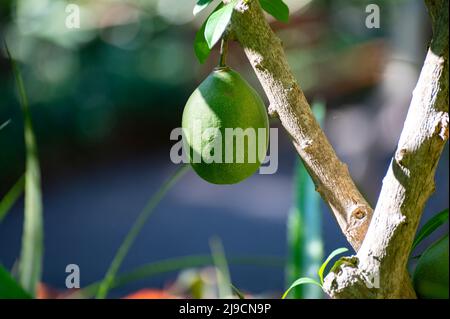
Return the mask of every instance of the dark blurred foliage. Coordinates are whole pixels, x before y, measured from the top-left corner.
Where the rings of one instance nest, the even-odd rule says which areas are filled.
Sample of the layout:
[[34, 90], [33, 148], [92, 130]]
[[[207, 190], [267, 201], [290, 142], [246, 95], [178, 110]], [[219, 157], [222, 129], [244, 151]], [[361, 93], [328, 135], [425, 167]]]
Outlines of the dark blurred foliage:
[[[189, 37], [183, 36], [187, 30], [172, 26], [160, 18], [144, 16], [135, 21], [126, 21], [124, 25], [113, 25], [95, 29], [76, 31], [59, 31], [63, 26], [53, 32], [52, 27], [44, 25], [49, 21], [48, 14], [65, 17], [64, 6], [54, 8], [57, 1], [36, 1], [34, 10], [26, 1], [18, 1], [14, 6], [11, 2], [4, 5], [2, 16], [2, 29], [13, 54], [20, 61], [32, 107], [36, 131], [41, 147], [41, 153], [50, 157], [55, 162], [65, 159], [64, 152], [70, 153], [69, 157], [76, 162], [83, 151], [99, 147], [113, 147], [119, 149], [130, 142], [140, 144], [141, 140], [156, 141], [166, 135], [161, 132], [161, 127], [173, 125], [176, 120], [173, 115], [182, 105], [193, 84], [193, 62], [194, 58], [190, 50], [184, 49], [191, 45]], [[0, 136], [1, 154], [0, 158], [1, 176], [5, 174], [17, 175], [23, 167], [22, 129], [20, 123], [20, 112], [14, 92], [11, 73], [7, 62], [4, 57], [1, 61], [1, 97], [0, 118], [13, 120]], [[36, 19], [34, 28], [21, 33], [20, 19]], [[125, 43], [123, 47], [109, 43], [105, 39], [117, 39]], [[35, 14], [38, 8], [43, 10], [42, 14]], [[121, 12], [116, 10], [119, 21]], [[12, 21], [4, 20], [16, 16]], [[101, 154], [101, 149], [94, 151]]]
[[[179, 125], [180, 113], [188, 94], [215, 63], [215, 55], [202, 67], [195, 59], [192, 49], [193, 37], [204, 15], [192, 21], [191, 11], [194, 1], [76, 1], [21, 0], [17, 1], [1, 1], [1, 33], [8, 43], [15, 58], [20, 61], [33, 113], [44, 166], [57, 167], [59, 163], [67, 164], [108, 158], [128, 151], [145, 148], [151, 149], [166, 141], [170, 128]], [[364, 6], [372, 1], [289, 1], [292, 13], [291, 22], [287, 25], [276, 22], [272, 24], [284, 42], [292, 68], [301, 80], [302, 87], [308, 92], [335, 98], [372, 87], [375, 82], [383, 51], [383, 44], [373, 39], [386, 37], [388, 28], [369, 30], [360, 26], [365, 14]], [[22, 172], [23, 155], [21, 119], [8, 62], [4, 54], [0, 59], [0, 121], [12, 120], [10, 124], [0, 135], [0, 178], [6, 182], [0, 184], [1, 192]], [[66, 29], [63, 23], [67, 15], [64, 9], [69, 2], [81, 5], [81, 29]], [[237, 45], [231, 61], [248, 69]], [[388, 1], [377, 1], [381, 8], [385, 8]]]

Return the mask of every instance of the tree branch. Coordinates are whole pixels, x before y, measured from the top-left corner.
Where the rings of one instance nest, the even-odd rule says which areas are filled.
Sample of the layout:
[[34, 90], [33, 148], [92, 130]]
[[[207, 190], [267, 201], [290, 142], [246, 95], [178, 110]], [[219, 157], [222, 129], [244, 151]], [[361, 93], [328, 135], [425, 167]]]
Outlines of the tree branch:
[[232, 20], [232, 31], [236, 40], [241, 44], [270, 102], [269, 113], [278, 117], [291, 138], [298, 153], [302, 159], [323, 199], [329, 204], [337, 221], [350, 244], [358, 250], [364, 238], [373, 213], [371, 208], [356, 187], [349, 173], [347, 165], [341, 162], [314, 117], [309, 104], [294, 77], [288, 65], [281, 41], [273, 32], [266, 21], [258, 1], [252, 0], [242, 0], [237, 4]]
[[[364, 241], [355, 258], [357, 262], [352, 266], [343, 266], [335, 273], [330, 273], [326, 278], [324, 287], [328, 294], [335, 298], [411, 298], [415, 296], [406, 268], [413, 239], [425, 204], [435, 188], [434, 177], [436, 168], [449, 134], [448, 93], [448, 74], [449, 70], [448, 59], [449, 50], [448, 37], [448, 0], [428, 0], [427, 4], [433, 25], [433, 38], [417, 83], [396, 151], [384, 180], [372, 221]], [[377, 278], [381, 284], [378, 288], [367, 285], [372, 278]]]

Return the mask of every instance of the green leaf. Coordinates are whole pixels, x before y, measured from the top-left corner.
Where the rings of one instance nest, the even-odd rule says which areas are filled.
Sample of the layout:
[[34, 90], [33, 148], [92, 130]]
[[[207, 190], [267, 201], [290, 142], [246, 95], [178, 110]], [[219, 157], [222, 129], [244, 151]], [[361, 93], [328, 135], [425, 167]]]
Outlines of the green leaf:
[[[294, 186], [294, 206], [289, 210], [287, 225], [289, 259], [286, 270], [287, 274], [287, 284], [290, 284], [300, 277], [314, 277], [324, 259], [323, 252], [322, 227], [322, 215], [320, 203], [321, 201], [320, 196], [316, 191], [315, 186], [305, 167], [299, 158], [297, 158], [295, 167]], [[314, 285], [302, 285], [293, 289], [290, 296], [295, 299], [319, 299], [323, 297], [323, 291]], [[312, 109], [315, 116], [321, 126], [326, 110], [325, 103], [319, 100], [312, 102]]]
[[0, 202], [0, 222], [2, 221], [10, 209], [18, 199], [23, 192], [24, 188], [24, 176], [23, 174], [8, 192], [2, 199]]
[[318, 286], [322, 288], [322, 285], [314, 279], [306, 277], [302, 277], [302, 278], [297, 279], [285, 292], [282, 297], [282, 299], [285, 299], [291, 290], [297, 286], [305, 284], [313, 284]]
[[194, 42], [194, 51], [197, 58], [202, 65], [205, 61], [206, 61], [209, 56], [211, 52], [211, 49], [209, 48], [204, 35], [206, 23], [208, 21], [205, 21], [201, 27], [200, 30], [197, 31], [196, 36]]
[[219, 238], [213, 237], [210, 241], [210, 245], [212, 256], [216, 271], [218, 291], [219, 295], [219, 299], [224, 299], [232, 297], [232, 286], [228, 267], [228, 263], [225, 255], [223, 246]]
[[202, 11], [208, 7], [209, 5], [213, 0], [198, 0], [193, 10], [193, 15], [195, 16]]
[[237, 0], [233, 0], [215, 12], [212, 13], [208, 18], [206, 23], [204, 35], [209, 48], [211, 49], [221, 38], [227, 27], [230, 22], [236, 1]]
[[289, 20], [289, 7], [281, 0], [259, 0], [262, 8], [265, 11], [271, 15], [278, 20], [287, 23]]
[[19, 68], [11, 56], [5, 42], [6, 51], [11, 63], [13, 72], [15, 77], [24, 119], [24, 132], [26, 159], [25, 178], [25, 199], [24, 226], [22, 238], [22, 246], [19, 267], [19, 275], [20, 283], [29, 294], [33, 296], [35, 295], [37, 285], [41, 278], [43, 251], [43, 228], [42, 205], [40, 178], [40, 170], [38, 156], [38, 152], [32, 125], [32, 119], [27, 97], [24, 86], [23, 80]]
[[10, 274], [1, 264], [0, 267], [0, 299], [31, 299], [31, 297], [20, 285]]
[[318, 272], [321, 284], [323, 284], [324, 280], [324, 272], [328, 264], [332, 259], [338, 255], [348, 251], [348, 249], [346, 248], [338, 248], [332, 252], [321, 266]]
[[0, 125], [0, 131], [6, 127], [7, 126], [8, 126], [11, 121], [10, 119], [5, 122], [1, 124]]
[[[120, 287], [165, 273], [177, 271], [189, 268], [208, 266], [214, 264], [213, 259], [210, 255], [194, 255], [168, 259], [154, 262], [139, 266], [133, 270], [117, 275], [114, 281], [111, 285], [111, 288], [116, 288]], [[247, 256], [235, 257], [237, 256], [228, 258], [228, 263], [236, 265], [247, 265], [262, 267], [273, 267], [282, 268], [286, 262], [283, 258], [270, 256], [257, 256], [251, 257]], [[101, 282], [95, 282], [78, 290], [72, 295], [78, 298], [87, 298], [95, 296], [100, 286]]]
[[245, 300], [245, 296], [244, 293], [243, 293], [236, 287], [232, 284], [231, 283], [231, 288], [233, 292], [238, 298], [243, 300], [244, 298]]
[[339, 268], [340, 269], [342, 265], [346, 265], [352, 267], [356, 267], [358, 262], [356, 258], [348, 257], [342, 257], [336, 261], [332, 267], [331, 266], [330, 272], [337, 272]]
[[413, 243], [411, 251], [412, 251], [427, 237], [439, 227], [444, 224], [448, 220], [449, 216], [449, 212], [448, 208], [434, 216], [421, 228], [416, 237]]
[[[209, 47], [205, 37], [205, 29], [209, 16], [204, 22], [201, 27], [200, 30], [197, 31], [196, 36], [194, 42], [194, 51], [197, 58], [202, 65], [205, 61], [206, 61], [209, 56], [211, 52], [211, 50]], [[217, 11], [223, 7], [223, 3], [222, 2], [213, 10], [212, 14]]]
[[188, 165], [182, 165], [165, 181], [157, 191], [149, 200], [141, 212], [123, 241], [120, 246], [109, 267], [106, 274], [99, 287], [96, 297], [98, 299], [105, 299], [114, 282], [116, 275], [122, 263], [129, 251], [138, 235], [144, 226], [148, 219], [152, 214], [159, 203], [167, 193], [187, 171], [191, 167]]

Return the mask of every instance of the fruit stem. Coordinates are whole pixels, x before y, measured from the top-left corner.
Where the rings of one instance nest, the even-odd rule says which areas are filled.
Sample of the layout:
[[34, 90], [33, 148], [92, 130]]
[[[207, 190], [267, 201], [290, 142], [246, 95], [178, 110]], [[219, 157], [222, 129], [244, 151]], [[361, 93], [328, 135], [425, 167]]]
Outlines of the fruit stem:
[[221, 41], [220, 50], [219, 67], [225, 67], [226, 65], [226, 59], [228, 51], [228, 40], [224, 37], [222, 37]]

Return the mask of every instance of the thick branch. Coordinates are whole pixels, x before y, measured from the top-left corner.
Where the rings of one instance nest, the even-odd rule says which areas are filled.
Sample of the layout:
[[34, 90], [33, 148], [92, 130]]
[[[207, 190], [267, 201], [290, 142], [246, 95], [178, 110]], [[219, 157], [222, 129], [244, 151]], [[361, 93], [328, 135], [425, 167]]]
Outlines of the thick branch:
[[291, 137], [296, 150], [301, 157], [322, 197], [330, 206], [343, 232], [352, 246], [358, 250], [363, 240], [372, 216], [372, 209], [356, 187], [349, 173], [347, 166], [339, 160], [334, 150], [312, 114], [311, 109], [303, 93], [295, 79], [288, 65], [280, 39], [276, 36], [267, 23], [258, 1], [252, 0], [241, 0], [237, 6], [232, 21], [232, 29], [234, 36], [243, 48], [270, 102], [269, 112], [278, 116], [282, 124]]
[[[448, 92], [448, 56], [449, 52], [448, 35], [448, 0], [426, 1], [432, 18], [434, 36], [417, 83], [396, 151], [384, 180], [382, 188], [372, 221], [364, 241], [357, 255], [358, 263], [357, 267], [342, 267], [339, 273], [330, 274], [326, 279], [325, 289], [332, 297], [341, 298], [357, 297], [362, 298], [374, 297], [379, 298], [408, 298], [415, 297], [409, 276], [405, 275], [409, 255], [414, 236], [425, 204], [435, 188], [434, 177], [437, 164], [449, 135]], [[378, 289], [374, 288], [370, 289], [365, 284], [368, 278], [378, 278], [381, 285]]]

